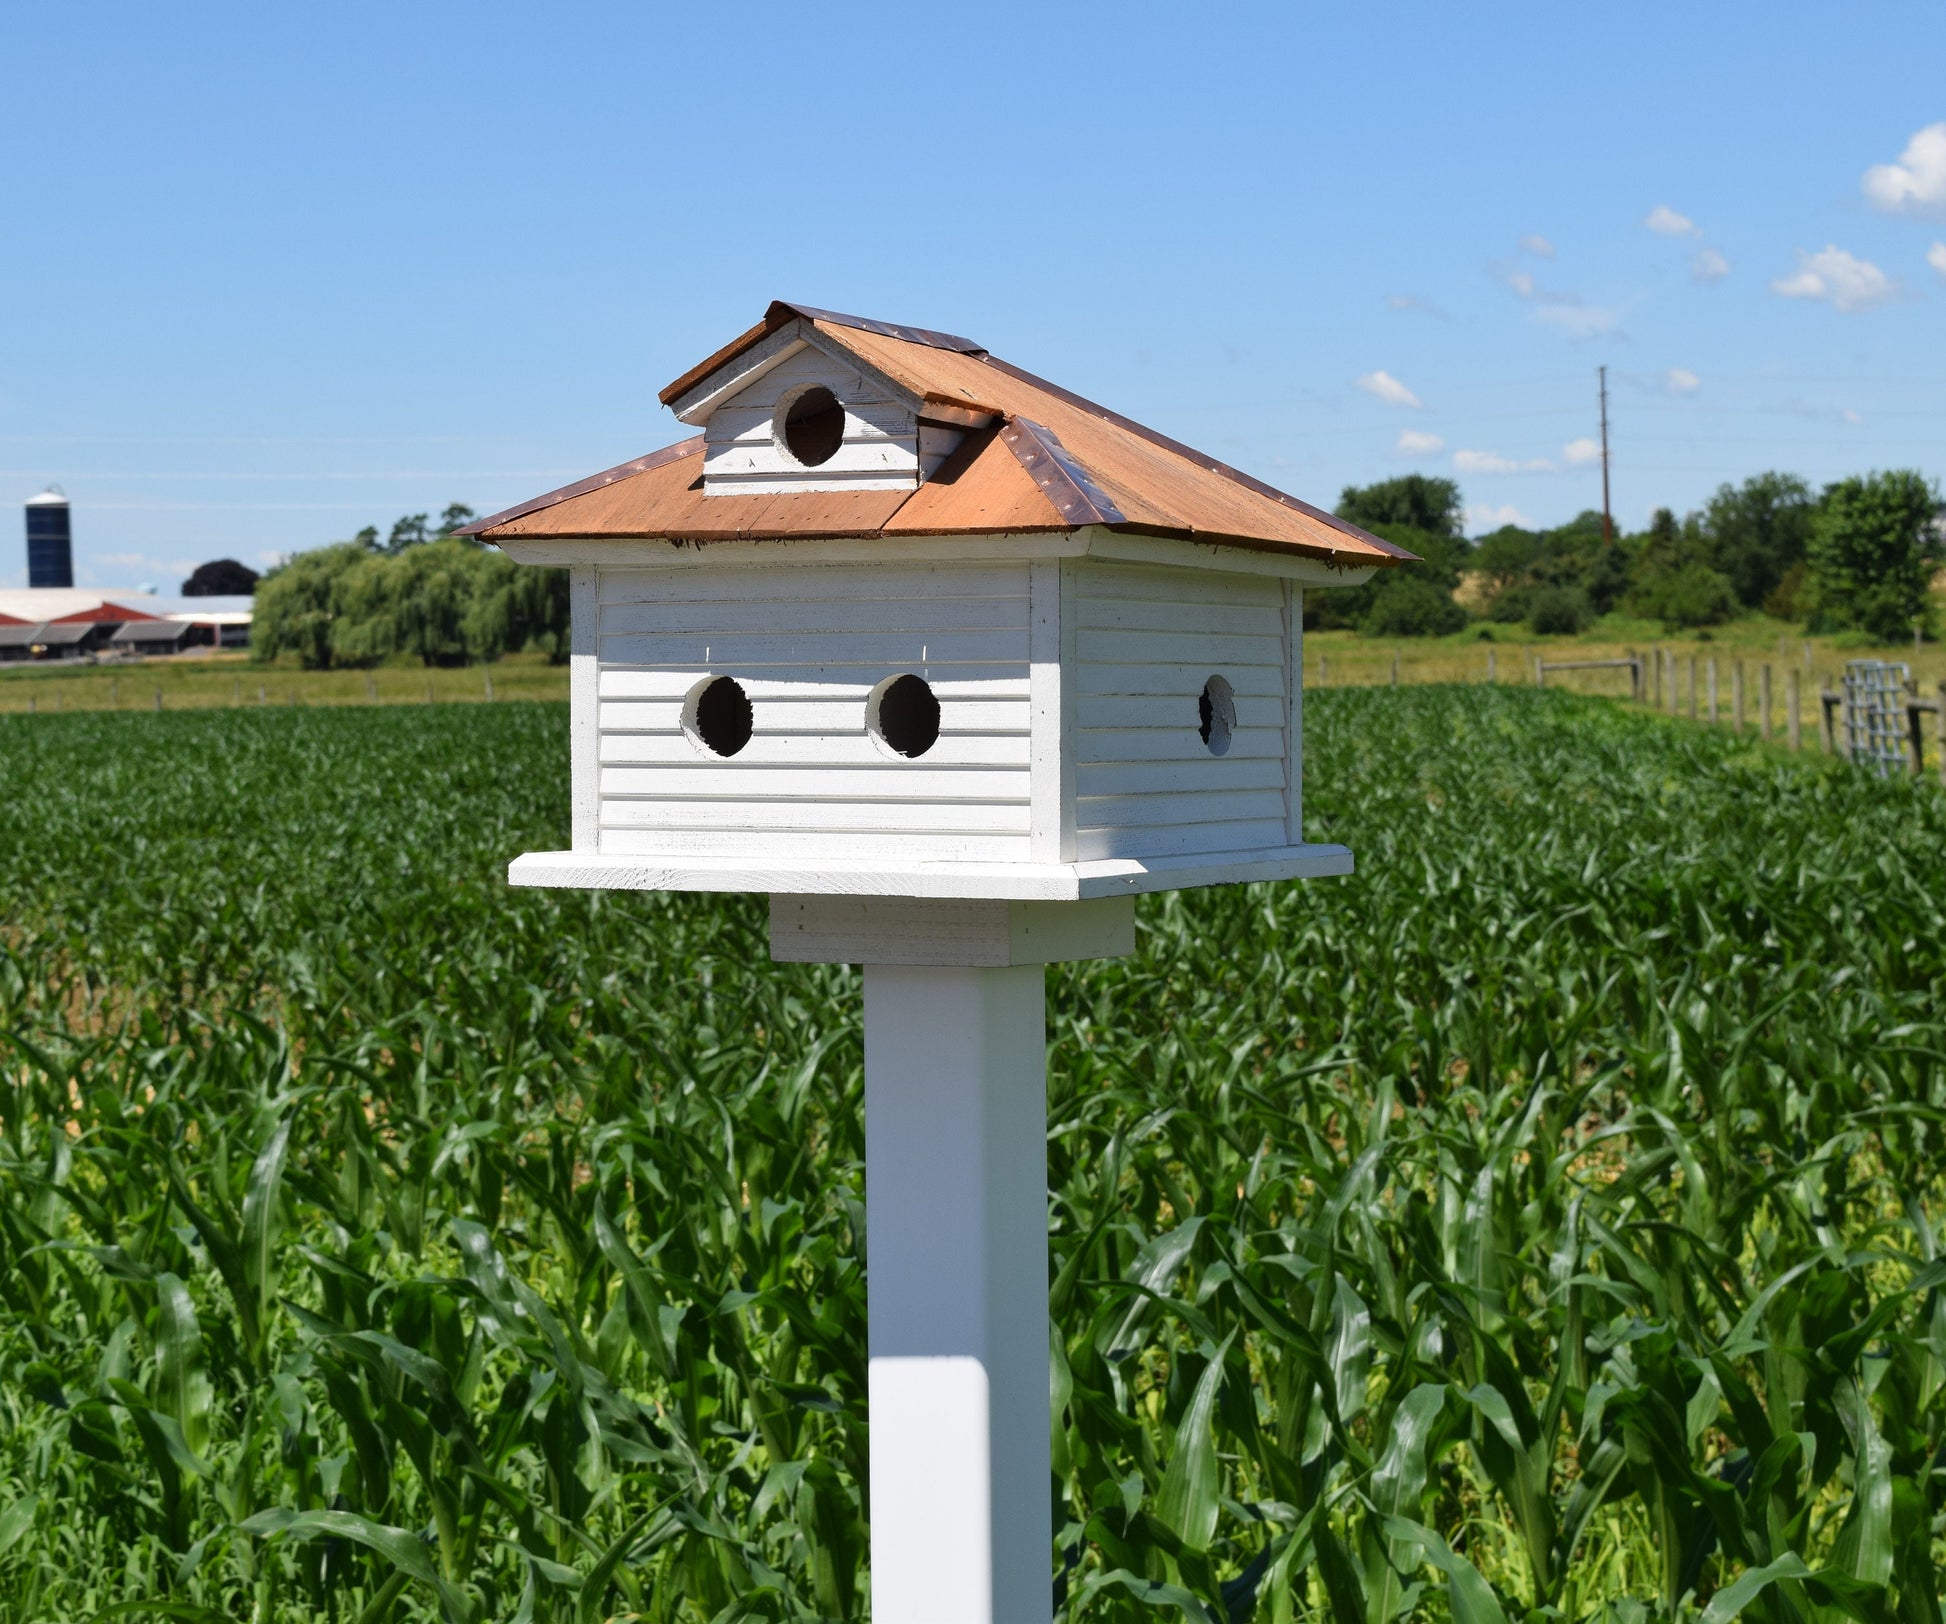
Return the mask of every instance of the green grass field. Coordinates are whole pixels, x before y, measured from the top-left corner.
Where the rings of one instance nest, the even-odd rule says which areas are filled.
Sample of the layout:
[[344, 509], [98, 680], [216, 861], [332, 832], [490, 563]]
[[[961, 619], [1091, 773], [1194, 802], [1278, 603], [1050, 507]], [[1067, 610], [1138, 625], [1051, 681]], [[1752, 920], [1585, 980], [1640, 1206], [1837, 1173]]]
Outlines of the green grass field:
[[[1144, 1620], [1936, 1620], [1946, 1426], [1946, 795], [1563, 692], [1449, 686], [1326, 690], [1308, 702], [1309, 832], [1357, 850], [1356, 878], [1145, 900], [1135, 959], [1050, 971], [1055, 1468], [1049, 1566], [1060, 1620]], [[859, 987], [854, 971], [768, 963], [760, 900], [511, 892], [505, 859], [566, 839], [565, 707], [509, 703], [0, 716], [0, 1439], [0, 1616], [26, 1624], [120, 1616], [240, 1621], [857, 1619], [867, 1612]]]

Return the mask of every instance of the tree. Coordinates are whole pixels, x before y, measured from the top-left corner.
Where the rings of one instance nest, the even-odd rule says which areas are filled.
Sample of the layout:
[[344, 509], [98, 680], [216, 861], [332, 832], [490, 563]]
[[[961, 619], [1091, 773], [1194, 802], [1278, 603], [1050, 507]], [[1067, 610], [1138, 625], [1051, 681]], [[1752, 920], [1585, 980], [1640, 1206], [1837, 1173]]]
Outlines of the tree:
[[476, 517], [475, 511], [469, 506], [462, 503], [454, 502], [448, 504], [440, 517], [438, 533], [442, 537], [451, 535]]
[[221, 559], [200, 564], [182, 586], [182, 595], [188, 597], [215, 596], [246, 596], [251, 594], [260, 578], [258, 573], [235, 560]]
[[400, 517], [393, 525], [385, 549], [388, 554], [396, 556], [408, 548], [426, 543], [430, 538], [428, 528], [429, 515], [424, 512]]
[[1937, 487], [1915, 470], [1894, 470], [1849, 478], [1827, 486], [1808, 539], [1807, 556], [1815, 602], [1813, 626], [1860, 628], [1884, 643], [1898, 641], [1918, 630], [1932, 631], [1927, 589], [1937, 542], [1932, 526], [1941, 501]]
[[1793, 567], [1804, 558], [1817, 505], [1809, 486], [1799, 477], [1774, 471], [1747, 478], [1740, 487], [1724, 483], [1706, 505], [1701, 524], [1707, 556], [1701, 561], [1728, 579], [1737, 598], [1745, 607], [1759, 607], [1779, 588]]
[[372, 666], [401, 656], [430, 665], [451, 665], [494, 659], [504, 653], [531, 648], [558, 663], [568, 656], [570, 640], [566, 571], [519, 566], [497, 551], [453, 536], [390, 553], [369, 551], [356, 541], [301, 554], [264, 577], [256, 596], [251, 651], [264, 660], [292, 651], [307, 669]]
[[356, 533], [352, 543], [367, 551], [377, 551], [379, 547], [379, 532], [375, 526], [367, 526]]
[[1462, 537], [1463, 511], [1460, 487], [1453, 480], [1410, 474], [1362, 487], [1348, 487], [1342, 492], [1337, 511], [1338, 516], [1377, 534], [1382, 527], [1405, 527], [1457, 542]]
[[1711, 566], [1712, 548], [1701, 515], [1691, 513], [1679, 522], [1670, 508], [1656, 509], [1647, 533], [1633, 541], [1634, 561], [1626, 602], [1639, 615], [1662, 620], [1667, 626], [1684, 628], [1720, 624], [1735, 615], [1740, 604], [1729, 577]]

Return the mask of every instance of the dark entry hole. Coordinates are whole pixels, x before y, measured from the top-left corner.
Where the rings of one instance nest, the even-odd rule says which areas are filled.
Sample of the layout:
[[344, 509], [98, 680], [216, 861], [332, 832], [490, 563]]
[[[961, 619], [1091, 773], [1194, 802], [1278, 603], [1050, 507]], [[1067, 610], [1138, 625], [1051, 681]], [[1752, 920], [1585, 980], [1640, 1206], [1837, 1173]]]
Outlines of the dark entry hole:
[[730, 677], [719, 677], [707, 685], [696, 699], [693, 718], [693, 732], [709, 750], [722, 757], [732, 757], [748, 744], [753, 732], [753, 712], [751, 703], [740, 684]]
[[869, 724], [886, 745], [901, 755], [909, 758], [924, 755], [936, 742], [940, 731], [941, 707], [929, 684], [917, 676], [906, 674], [895, 678], [879, 692], [874, 716], [868, 718]]
[[819, 466], [834, 456], [842, 443], [845, 423], [845, 411], [831, 391], [821, 386], [813, 386], [797, 396], [786, 410], [783, 429], [786, 446], [793, 456], [804, 466]]
[[1236, 717], [1233, 689], [1221, 676], [1211, 676], [1198, 699], [1200, 739], [1213, 755], [1222, 756], [1230, 749]]

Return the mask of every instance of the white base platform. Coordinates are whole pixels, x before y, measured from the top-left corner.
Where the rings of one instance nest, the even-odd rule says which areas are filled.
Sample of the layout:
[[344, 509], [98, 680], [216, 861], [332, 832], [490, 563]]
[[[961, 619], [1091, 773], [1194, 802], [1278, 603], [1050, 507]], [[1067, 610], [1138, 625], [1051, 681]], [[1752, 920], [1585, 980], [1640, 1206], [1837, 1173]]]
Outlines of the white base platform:
[[524, 854], [509, 865], [509, 881], [515, 885], [584, 889], [763, 892], [797, 895], [827, 894], [953, 899], [976, 898], [1029, 901], [1074, 901], [1216, 885], [1347, 875], [1354, 870], [1351, 850], [1335, 844], [1304, 844], [1236, 853], [1141, 859], [1114, 859], [1065, 864], [1001, 863], [936, 863], [895, 866], [858, 865], [807, 867], [736, 859], [550, 852]]

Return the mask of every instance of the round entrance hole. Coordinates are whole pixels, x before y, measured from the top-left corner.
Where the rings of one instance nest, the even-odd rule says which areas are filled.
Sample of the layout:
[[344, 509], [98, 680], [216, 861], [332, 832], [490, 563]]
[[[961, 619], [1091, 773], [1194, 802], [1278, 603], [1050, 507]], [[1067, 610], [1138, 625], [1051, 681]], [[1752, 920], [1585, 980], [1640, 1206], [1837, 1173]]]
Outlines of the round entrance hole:
[[1212, 755], [1224, 756], [1230, 747], [1236, 723], [1235, 698], [1230, 684], [1220, 676], [1212, 675], [1207, 681], [1199, 698], [1199, 736]]
[[902, 757], [915, 758], [926, 754], [939, 738], [942, 707], [929, 684], [913, 674], [903, 674], [879, 684], [867, 699], [866, 728], [885, 746]]
[[682, 723], [684, 730], [697, 745], [720, 757], [734, 756], [747, 745], [753, 733], [753, 712], [751, 703], [741, 685], [733, 678], [724, 676], [707, 680], [692, 689], [685, 703]]
[[845, 410], [829, 389], [815, 385], [803, 390], [788, 401], [782, 414], [781, 433], [785, 448], [801, 464], [807, 467], [821, 466], [835, 455], [844, 439]]

